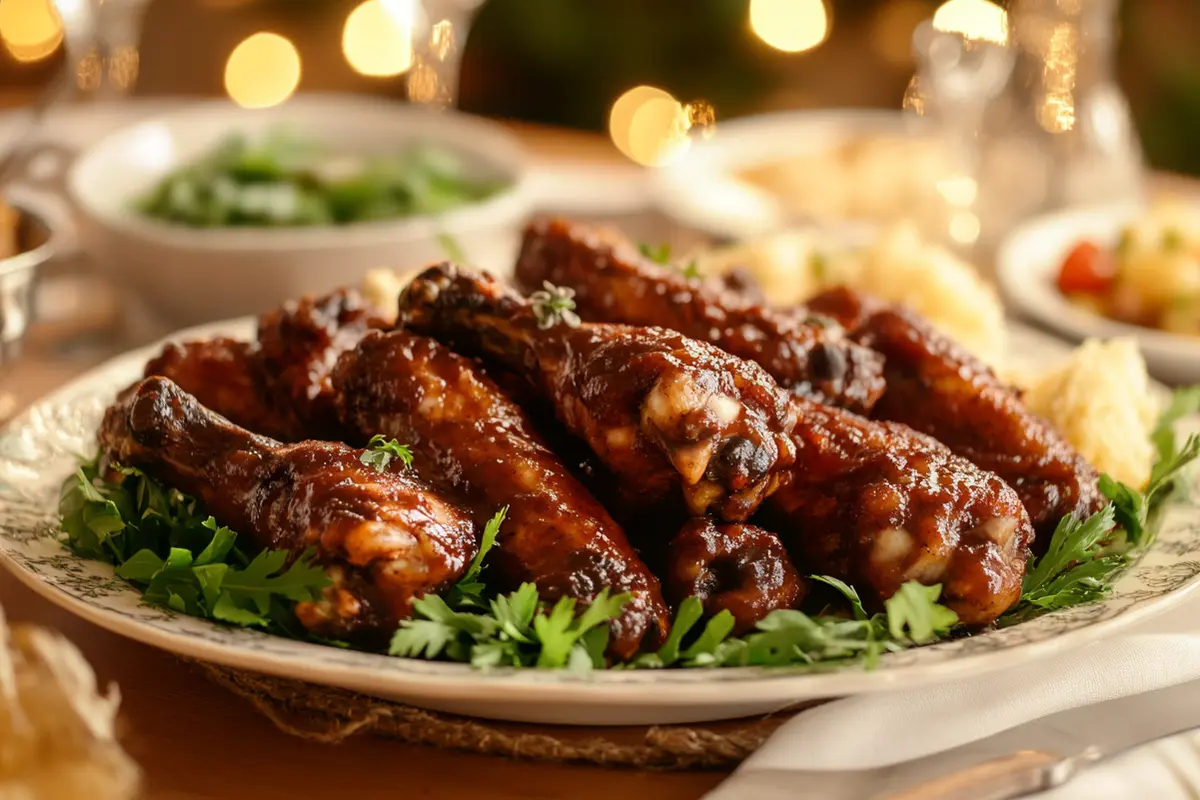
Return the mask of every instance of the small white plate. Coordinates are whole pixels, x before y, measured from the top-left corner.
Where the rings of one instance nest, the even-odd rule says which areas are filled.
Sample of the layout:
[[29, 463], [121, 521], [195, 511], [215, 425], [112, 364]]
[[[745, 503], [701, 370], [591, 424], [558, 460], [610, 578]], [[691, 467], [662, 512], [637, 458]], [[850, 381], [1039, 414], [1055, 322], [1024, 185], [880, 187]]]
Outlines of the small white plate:
[[[718, 124], [711, 140], [698, 140], [681, 160], [654, 171], [651, 177], [653, 197], [663, 211], [682, 223], [716, 236], [740, 241], [796, 225], [784, 203], [769, 190], [738, 176], [745, 169], [796, 159], [811, 158], [828, 152], [831, 162], [836, 162], [838, 147], [875, 137], [891, 140], [918, 139], [927, 121], [898, 111], [874, 109], [835, 109], [784, 112], [753, 116]], [[849, 224], [845, 219], [824, 220], [858, 231], [875, 227], [866, 223]], [[831, 180], [843, 179], [849, 173], [844, 169]], [[833, 186], [831, 192], [850, 188]]]
[[[807, 700], [907, 688], [1001, 669], [1079, 646], [1130, 625], [1177, 602], [1200, 583], [1200, 506], [1189, 500], [1169, 508], [1154, 549], [1122, 578], [1107, 601], [1056, 612], [1017, 626], [884, 656], [875, 671], [850, 666], [819, 673], [795, 668], [759, 668], [605, 671], [582, 674], [531, 669], [475, 670], [466, 665], [410, 660], [296, 641], [245, 629], [237, 629], [140, 603], [139, 592], [115, 577], [111, 566], [78, 558], [59, 543], [58, 488], [74, 467], [76, 455], [94, 450], [95, 429], [114, 392], [138, 377], [147, 358], [161, 346], [155, 345], [119, 356], [39, 402], [0, 431], [0, 561], [25, 585], [67, 610], [116, 633], [179, 654], [233, 667], [340, 687], [452, 713], [507, 720], [569, 725], [629, 725], [677, 723], [727, 719], [773, 712]], [[1019, 327], [1011, 336], [1018, 365], [1046, 365], [1065, 354], [1061, 342]], [[223, 335], [250, 337], [254, 321], [245, 319], [181, 332], [171, 339]], [[1187, 496], [1200, 499], [1200, 483]]]
[[1082, 240], [1090, 240], [1102, 247], [1114, 247], [1123, 228], [1145, 212], [1144, 207], [1132, 204], [1072, 210], [1036, 218], [1014, 230], [997, 250], [996, 273], [1004, 298], [1012, 309], [1073, 339], [1131, 337], [1136, 339], [1152, 374], [1164, 381], [1175, 383], [1200, 382], [1200, 339], [1122, 323], [1078, 307], [1065, 298], [1057, 289], [1056, 276], [1067, 253]]

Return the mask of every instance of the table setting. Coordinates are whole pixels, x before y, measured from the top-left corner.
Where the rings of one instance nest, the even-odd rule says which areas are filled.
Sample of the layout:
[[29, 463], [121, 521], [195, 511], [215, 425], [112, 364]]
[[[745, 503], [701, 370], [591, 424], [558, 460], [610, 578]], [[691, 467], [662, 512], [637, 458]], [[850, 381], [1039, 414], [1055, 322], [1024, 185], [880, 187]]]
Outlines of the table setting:
[[[827, 0], [749, 0], [737, 22], [752, 55], [713, 47], [747, 83], [764, 62], [798, 86], [869, 45], [892, 60], [904, 97], [861, 107], [784, 92], [741, 108], [716, 84], [637, 77], [631, 50], [619, 91], [602, 90], [603, 120], [578, 123], [552, 81], [503, 105], [504, 85], [539, 64], [589, 94], [572, 52], [603, 44], [607, 22], [575, 9], [542, 19], [492, 2], [377, 0], [297, 11], [266, 0], [181, 8], [139, 0], [2, 0], [0, 38], [16, 71], [40, 69], [41, 85], [0, 96], [0, 775], [0, 796], [188, 798], [411, 794], [452, 797], [968, 798], [1193, 797], [1200, 789], [1200, 472], [1200, 215], [1195, 184], [1126, 94], [1121, 44], [1173, 19], [1111, 3], [885, 0], [853, 13]], [[620, 7], [612, 29], [634, 38], [674, 17]], [[162, 43], [181, 22], [196, 29], [189, 64], [167, 60]], [[698, 20], [690, 35], [711, 43], [730, 23]]]

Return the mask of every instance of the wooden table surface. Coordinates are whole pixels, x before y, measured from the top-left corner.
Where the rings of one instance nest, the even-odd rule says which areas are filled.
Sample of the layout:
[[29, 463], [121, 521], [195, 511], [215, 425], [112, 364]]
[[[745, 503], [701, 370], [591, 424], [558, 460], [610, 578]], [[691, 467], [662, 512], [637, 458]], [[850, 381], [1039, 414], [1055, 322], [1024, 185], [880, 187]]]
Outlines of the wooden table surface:
[[[33, 594], [0, 568], [0, 603], [11, 620], [35, 622], [61, 631], [80, 647], [103, 682], [117, 682], [122, 695], [121, 718], [124, 745], [145, 771], [147, 800], [218, 798], [265, 800], [317, 797], [377, 798], [581, 798], [697, 798], [720, 782], [724, 775], [716, 772], [667, 773], [528, 763], [407, 745], [372, 737], [357, 737], [338, 745], [314, 744], [283, 733], [242, 700], [211, 684], [193, 667], [164, 652], [122, 638], [76, 618]], [[44, 331], [33, 332], [24, 358], [0, 383], [5, 405], [26, 405], [111, 354], [104, 345], [65, 354], [51, 346]], [[573, 158], [610, 165], [616, 170], [632, 168], [603, 137], [516, 125], [515, 129], [530, 148], [557, 158]]]

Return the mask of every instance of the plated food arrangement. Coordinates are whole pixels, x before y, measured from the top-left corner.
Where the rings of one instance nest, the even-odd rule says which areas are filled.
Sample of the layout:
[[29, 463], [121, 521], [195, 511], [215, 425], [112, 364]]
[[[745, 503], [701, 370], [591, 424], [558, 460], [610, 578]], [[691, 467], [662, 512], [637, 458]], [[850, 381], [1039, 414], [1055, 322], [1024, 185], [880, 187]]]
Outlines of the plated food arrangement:
[[137, 203], [138, 211], [149, 217], [192, 227], [272, 227], [338, 225], [439, 213], [488, 198], [507, 185], [503, 182], [475, 177], [460, 154], [431, 142], [413, 144], [395, 154], [366, 156], [360, 153], [340, 152], [284, 129], [276, 129], [255, 140], [234, 134], [204, 156], [171, 172]]
[[1123, 227], [1115, 246], [1086, 239], [1077, 243], [1063, 259], [1057, 275], [1057, 288], [1070, 300], [1083, 308], [1122, 322], [1189, 336], [1200, 336], [1200, 216], [1184, 207], [1162, 205]]
[[[557, 220], [529, 226], [515, 272], [517, 290], [473, 269], [443, 262], [407, 283], [393, 310], [368, 304], [351, 289], [290, 303], [260, 318], [255, 341], [211, 338], [168, 344], [106, 410], [99, 432], [100, 454], [65, 482], [61, 504], [66, 541], [80, 554], [113, 562], [118, 576], [143, 588], [145, 600], [191, 615], [317, 641], [406, 656], [470, 662], [474, 667], [627, 667], [874, 664], [887, 653], [1100, 598], [1152, 539], [1154, 515], [1197, 446], [1159, 431], [1160, 461], [1147, 486], [1130, 487], [1104, 477], [984, 365], [912, 313], [840, 287], [801, 306], [775, 307], [755, 302], [745, 281], [697, 276], [686, 265], [660, 264], [618, 234]], [[1177, 418], [1196, 400], [1188, 395], [1172, 411]]]

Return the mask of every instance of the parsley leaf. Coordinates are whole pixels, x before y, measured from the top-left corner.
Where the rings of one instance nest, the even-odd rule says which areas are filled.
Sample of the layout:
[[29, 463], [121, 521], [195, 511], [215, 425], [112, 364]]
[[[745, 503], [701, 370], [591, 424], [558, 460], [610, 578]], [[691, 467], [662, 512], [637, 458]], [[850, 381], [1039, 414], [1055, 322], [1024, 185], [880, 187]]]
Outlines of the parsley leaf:
[[447, 603], [452, 607], [457, 608], [467, 606], [482, 606], [482, 598], [486, 588], [480, 577], [484, 568], [483, 560], [496, 544], [496, 538], [508, 512], [508, 506], [504, 506], [486, 523], [477, 552], [463, 576], [451, 589], [447, 597]]
[[59, 505], [66, 545], [80, 555], [112, 563], [117, 576], [142, 588], [145, 602], [236, 625], [253, 625], [284, 634], [294, 629], [291, 607], [295, 602], [318, 599], [330, 581], [323, 569], [315, 564], [311, 550], [288, 563], [290, 554], [281, 550], [264, 550], [251, 560], [237, 548], [237, 533], [200, 514], [197, 501], [175, 490], [169, 490], [136, 469], [107, 464], [102, 471], [99, 457], [81, 465], [63, 484]]
[[372, 467], [379, 473], [386, 471], [393, 459], [398, 458], [406, 469], [410, 467], [414, 458], [409, 445], [400, 445], [396, 439], [387, 440], [382, 434], [377, 434], [370, 439], [366, 448], [360, 457], [360, 461], [365, 465]]
[[937, 604], [941, 591], [941, 585], [926, 586], [910, 581], [902, 584], [898, 591], [884, 602], [890, 636], [897, 640], [907, 639], [917, 644], [924, 644], [943, 637], [958, 621], [957, 614], [953, 610]]
[[638, 248], [639, 252], [644, 256], [654, 262], [665, 265], [670, 263], [672, 249], [670, 244], [665, 242], [657, 245], [653, 245], [646, 243], [639, 243]]

